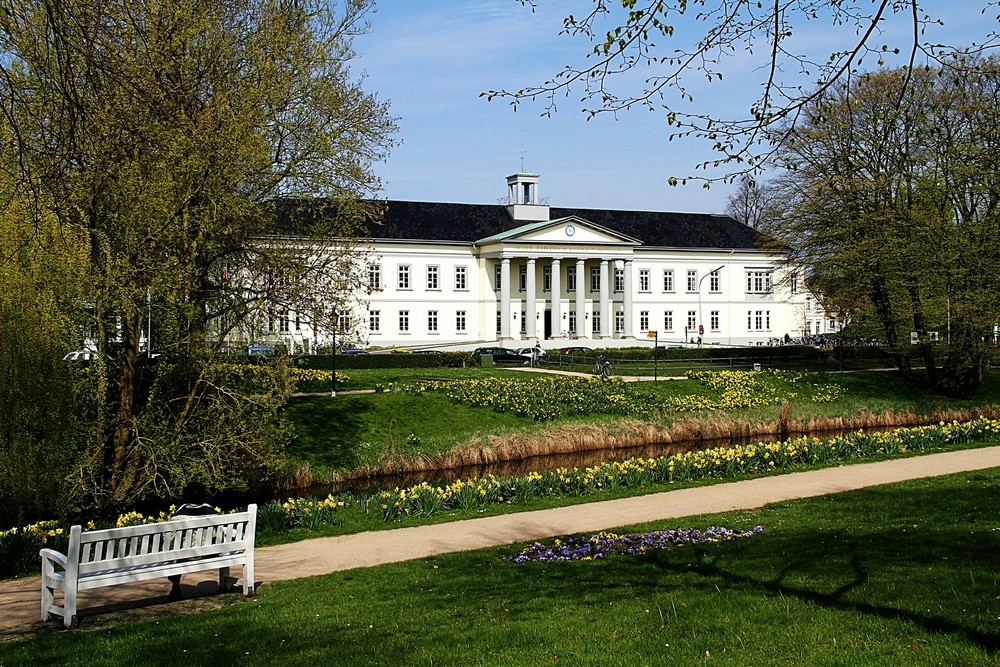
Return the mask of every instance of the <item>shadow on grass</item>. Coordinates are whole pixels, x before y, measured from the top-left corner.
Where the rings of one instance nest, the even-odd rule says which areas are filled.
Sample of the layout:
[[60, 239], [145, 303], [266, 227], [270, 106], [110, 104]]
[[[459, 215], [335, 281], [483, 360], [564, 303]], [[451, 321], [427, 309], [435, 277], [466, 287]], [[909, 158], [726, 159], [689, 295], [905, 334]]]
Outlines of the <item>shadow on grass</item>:
[[328, 400], [302, 399], [291, 399], [287, 405], [285, 416], [295, 424], [296, 436], [287, 449], [290, 457], [311, 462], [316, 465], [337, 468], [349, 468], [359, 463], [358, 445], [365, 439], [371, 418], [370, 414], [375, 408], [371, 401], [358, 400], [350, 395]]
[[[1000, 638], [994, 620], [1000, 613], [995, 566], [998, 541], [993, 510], [1000, 499], [995, 479], [985, 495], [941, 492], [936, 486], [889, 493], [876, 489], [815, 499], [801, 523], [825, 524], [827, 509], [855, 520], [839, 527], [817, 528], [780, 520], [761, 536], [746, 541], [653, 553], [647, 559], [656, 569], [644, 571], [648, 585], [656, 585], [662, 574], [683, 577], [685, 587], [696, 586], [707, 592], [727, 589], [803, 601], [819, 607], [908, 623], [928, 633], [954, 635], [992, 655], [1000, 651]], [[607, 578], [635, 576], [635, 571], [622, 559]], [[771, 508], [761, 511], [760, 521], [768, 526], [777, 513]], [[988, 475], [969, 475], [969, 484], [981, 483]], [[701, 581], [690, 581], [695, 574]]]

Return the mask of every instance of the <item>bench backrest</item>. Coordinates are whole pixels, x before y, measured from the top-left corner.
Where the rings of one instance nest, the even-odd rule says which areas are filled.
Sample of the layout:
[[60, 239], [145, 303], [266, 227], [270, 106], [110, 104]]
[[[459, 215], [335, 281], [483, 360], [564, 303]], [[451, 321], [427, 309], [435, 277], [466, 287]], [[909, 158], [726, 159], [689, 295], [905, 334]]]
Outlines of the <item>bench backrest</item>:
[[250, 505], [246, 512], [229, 514], [192, 517], [179, 517], [166, 522], [84, 532], [79, 525], [71, 527], [67, 556], [70, 568], [77, 567], [79, 574], [96, 571], [134, 567], [189, 558], [201, 558], [253, 549], [256, 517], [256, 505]]

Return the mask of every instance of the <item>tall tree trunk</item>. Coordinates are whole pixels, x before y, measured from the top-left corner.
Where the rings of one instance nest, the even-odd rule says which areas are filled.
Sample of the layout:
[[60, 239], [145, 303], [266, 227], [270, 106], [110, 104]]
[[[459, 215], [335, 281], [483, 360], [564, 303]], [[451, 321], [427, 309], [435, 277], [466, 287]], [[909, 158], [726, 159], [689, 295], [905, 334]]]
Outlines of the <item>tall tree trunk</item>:
[[139, 310], [134, 309], [122, 318], [122, 348], [116, 361], [118, 390], [117, 394], [117, 408], [112, 439], [113, 458], [111, 465], [110, 492], [110, 502], [115, 505], [121, 504], [128, 498], [133, 481], [131, 470], [134, 466], [128, 455], [135, 429], [135, 405], [136, 363], [139, 351], [141, 319]]
[[923, 361], [930, 386], [937, 386], [938, 376], [936, 362], [927, 331], [926, 318], [918, 286], [915, 281], [911, 281], [907, 288], [912, 308], [914, 327], [918, 337], [918, 345], [921, 357]]
[[873, 276], [869, 282], [869, 297], [873, 303], [877, 318], [882, 326], [890, 353], [898, 369], [905, 374], [910, 374], [909, 358], [901, 352], [891, 299], [884, 276], [881, 272], [880, 266], [877, 262], [873, 269]]

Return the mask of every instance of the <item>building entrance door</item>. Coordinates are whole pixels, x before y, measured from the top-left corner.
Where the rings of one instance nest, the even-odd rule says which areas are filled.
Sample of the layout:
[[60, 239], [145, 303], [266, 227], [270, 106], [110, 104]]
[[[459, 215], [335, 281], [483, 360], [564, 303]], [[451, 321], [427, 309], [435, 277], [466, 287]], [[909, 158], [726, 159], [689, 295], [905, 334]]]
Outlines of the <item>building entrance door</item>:
[[552, 310], [546, 310], [544, 317], [544, 339], [551, 339], [552, 335], [552, 324], [551, 320]]

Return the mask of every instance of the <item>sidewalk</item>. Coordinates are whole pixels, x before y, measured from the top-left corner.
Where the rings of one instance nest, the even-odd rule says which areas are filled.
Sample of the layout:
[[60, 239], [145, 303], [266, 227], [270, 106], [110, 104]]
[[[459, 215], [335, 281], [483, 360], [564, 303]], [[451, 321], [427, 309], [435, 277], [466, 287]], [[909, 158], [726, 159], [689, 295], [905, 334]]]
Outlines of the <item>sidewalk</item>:
[[[380, 531], [316, 539], [256, 550], [256, 574], [262, 584], [421, 558], [438, 554], [492, 547], [570, 534], [605, 530], [652, 521], [754, 508], [770, 503], [829, 494], [902, 481], [996, 467], [1000, 467], [1000, 446], [816, 470], [547, 510], [526, 512], [426, 526]], [[80, 596], [80, 613], [85, 627], [90, 616], [124, 608], [148, 609], [157, 605], [161, 611], [186, 611], [216, 589], [212, 572], [185, 576], [184, 589], [187, 601], [167, 603], [168, 583], [164, 580], [86, 591]], [[35, 576], [0, 582], [0, 640], [22, 637], [40, 631], [61, 631], [60, 620], [40, 622], [40, 578]]]

